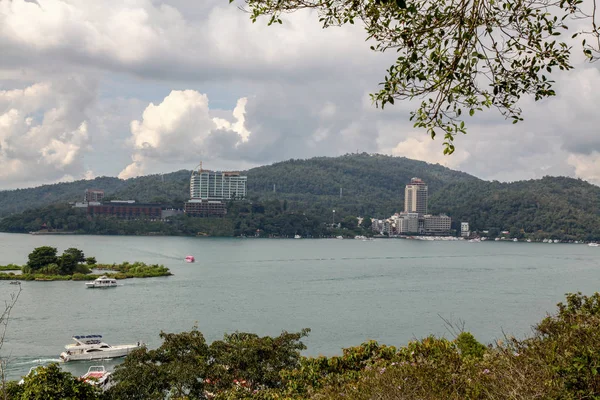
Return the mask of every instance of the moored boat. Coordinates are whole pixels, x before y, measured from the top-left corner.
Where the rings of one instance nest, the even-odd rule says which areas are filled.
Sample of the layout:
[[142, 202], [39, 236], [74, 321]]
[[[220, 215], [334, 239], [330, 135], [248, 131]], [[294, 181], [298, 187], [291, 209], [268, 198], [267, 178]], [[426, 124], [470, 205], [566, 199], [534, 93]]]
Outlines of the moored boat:
[[100, 276], [100, 277], [91, 282], [86, 282], [86, 287], [89, 288], [103, 288], [116, 287], [117, 285], [117, 280], [113, 278], [109, 278], [106, 276]]
[[105, 390], [112, 386], [111, 373], [105, 370], [104, 366], [90, 366], [87, 373], [83, 375], [80, 379], [87, 383], [97, 387], [103, 390]]
[[113, 346], [101, 341], [102, 337], [101, 335], [76, 335], [72, 337], [75, 342], [64, 347], [67, 350], [60, 354], [60, 358], [66, 362], [70, 361], [91, 360], [116, 358], [123, 357], [132, 351], [142, 346], [140, 342], [136, 344], [119, 345]]

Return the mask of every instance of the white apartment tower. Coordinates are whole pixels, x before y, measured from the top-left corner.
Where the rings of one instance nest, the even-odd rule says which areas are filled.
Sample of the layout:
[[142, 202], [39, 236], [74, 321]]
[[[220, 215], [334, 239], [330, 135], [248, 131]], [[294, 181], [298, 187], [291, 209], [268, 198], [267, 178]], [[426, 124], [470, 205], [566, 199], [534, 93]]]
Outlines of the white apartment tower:
[[241, 199], [246, 197], [246, 189], [247, 177], [240, 175], [240, 172], [224, 171], [217, 171], [203, 170], [201, 163], [196, 170], [192, 172], [190, 180], [190, 199], [217, 200]]
[[415, 177], [411, 179], [411, 183], [406, 185], [405, 190], [405, 202], [404, 213], [416, 213], [420, 216], [427, 214], [428, 188], [426, 184], [420, 179]]

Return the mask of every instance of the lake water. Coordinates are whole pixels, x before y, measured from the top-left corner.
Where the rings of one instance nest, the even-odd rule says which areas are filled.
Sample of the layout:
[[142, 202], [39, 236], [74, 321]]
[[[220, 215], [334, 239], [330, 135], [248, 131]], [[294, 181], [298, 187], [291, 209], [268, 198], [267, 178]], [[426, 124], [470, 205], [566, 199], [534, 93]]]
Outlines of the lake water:
[[[465, 328], [486, 344], [508, 333], [521, 337], [531, 333], [531, 326], [555, 309], [555, 304], [563, 299], [565, 293], [581, 291], [587, 294], [597, 291], [600, 277], [600, 249], [584, 245], [498, 242], [467, 243], [385, 239], [371, 241], [349, 240], [290, 240], [162, 237], [56, 236], [0, 234], [0, 265], [11, 263], [24, 264], [32, 248], [44, 245], [56, 246], [60, 251], [74, 246], [104, 263], [135, 261], [164, 264], [174, 273], [172, 277], [124, 280], [119, 288], [91, 291], [81, 282], [25, 282], [17, 305], [12, 314], [2, 355], [10, 357], [9, 376], [14, 379], [27, 372], [31, 366], [55, 360], [74, 334], [102, 334], [109, 344], [134, 343], [140, 339], [151, 347], [160, 346], [159, 331], [177, 332], [189, 330], [196, 324], [209, 341], [222, 338], [223, 333], [237, 330], [277, 336], [282, 330], [295, 331], [307, 327], [313, 330], [305, 341], [308, 355], [339, 355], [342, 348], [357, 345], [369, 339], [398, 346], [430, 334], [450, 336], [442, 318], [455, 322], [465, 321]], [[74, 373], [83, 374], [91, 363], [68, 363], [64, 367]], [[16, 286], [0, 280], [0, 301], [7, 298]], [[182, 260], [187, 255], [194, 255], [197, 263], [189, 264]], [[110, 369], [114, 361], [103, 363]]]

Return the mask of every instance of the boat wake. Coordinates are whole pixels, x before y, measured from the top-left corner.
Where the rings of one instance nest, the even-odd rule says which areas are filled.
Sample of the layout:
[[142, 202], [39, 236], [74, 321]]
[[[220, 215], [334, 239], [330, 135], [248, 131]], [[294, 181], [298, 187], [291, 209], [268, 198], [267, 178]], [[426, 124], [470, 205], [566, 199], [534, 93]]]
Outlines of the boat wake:
[[62, 359], [58, 358], [44, 358], [42, 359], [38, 359], [20, 362], [16, 362], [11, 364], [14, 366], [22, 366], [34, 364], [40, 365], [44, 364], [53, 363], [59, 363], [63, 362]]

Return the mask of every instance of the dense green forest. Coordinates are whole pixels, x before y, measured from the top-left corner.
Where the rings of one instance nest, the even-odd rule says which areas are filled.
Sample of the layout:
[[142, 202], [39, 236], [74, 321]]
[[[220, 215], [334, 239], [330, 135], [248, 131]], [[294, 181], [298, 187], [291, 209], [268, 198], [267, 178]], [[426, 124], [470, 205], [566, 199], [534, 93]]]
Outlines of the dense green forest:
[[223, 219], [200, 219], [178, 216], [166, 223], [153, 221], [126, 221], [109, 218], [88, 218], [83, 212], [64, 206], [67, 202], [81, 201], [86, 188], [104, 189], [108, 199], [133, 199], [138, 201], [164, 203], [180, 209], [188, 197], [190, 171], [184, 170], [162, 175], [153, 175], [125, 180], [103, 177], [92, 180], [41, 186], [37, 188], [6, 191], [0, 191], [0, 223], [0, 231], [25, 232], [39, 229], [42, 222], [50, 223], [52, 227], [72, 231], [106, 234], [181, 234], [288, 236], [296, 234], [317, 237], [341, 233], [326, 226], [333, 222], [335, 209], [335, 223], [342, 222], [347, 234], [358, 234], [362, 231], [351, 221], [350, 216], [385, 218], [403, 209], [404, 186], [413, 177], [420, 177], [429, 185], [429, 208], [432, 213], [448, 213], [456, 223], [468, 220], [472, 230], [490, 230], [491, 235], [503, 230], [509, 230], [512, 237], [522, 237], [595, 240], [600, 239], [600, 188], [581, 180], [563, 177], [546, 177], [542, 179], [508, 183], [490, 182], [441, 166], [404, 158], [362, 153], [335, 157], [321, 157], [304, 160], [290, 160], [248, 170], [248, 201], [229, 204], [229, 214]]
[[471, 229], [480, 230], [489, 229], [492, 237], [500, 230], [509, 230], [512, 237], [532, 236], [536, 238], [549, 238], [595, 240], [600, 239], [600, 188], [581, 180], [563, 177], [545, 177], [541, 179], [510, 183], [490, 182], [483, 181], [452, 184], [437, 192], [430, 199], [431, 209], [435, 212], [446, 212], [457, 221], [469, 221]]

